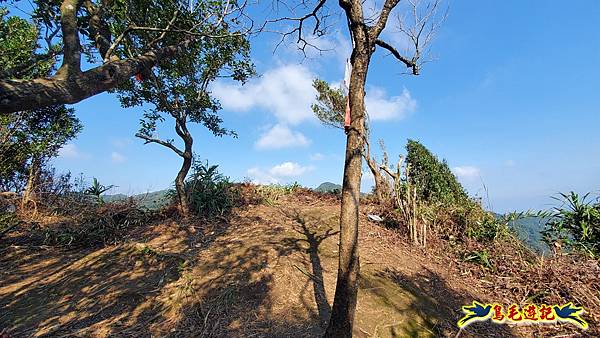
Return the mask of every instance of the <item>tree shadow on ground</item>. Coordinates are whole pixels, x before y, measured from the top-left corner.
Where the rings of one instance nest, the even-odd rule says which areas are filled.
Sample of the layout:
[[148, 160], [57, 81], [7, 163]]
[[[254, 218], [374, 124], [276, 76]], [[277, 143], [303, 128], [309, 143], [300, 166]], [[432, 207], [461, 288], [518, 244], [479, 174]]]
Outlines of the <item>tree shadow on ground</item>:
[[[324, 286], [323, 271], [318, 253], [321, 242], [336, 233], [329, 229], [319, 233], [313, 228], [299, 210], [280, 210], [281, 214], [233, 218], [231, 223], [236, 225], [229, 228], [226, 235], [217, 239], [199, 255], [197, 264], [190, 268], [190, 274], [201, 277], [192, 282], [190, 297], [181, 308], [182, 317], [164, 334], [176, 337], [230, 337], [234, 336], [283, 337], [317, 337], [322, 331], [322, 321], [330, 315]], [[281, 289], [286, 280], [300, 281], [304, 284], [303, 291], [313, 285], [316, 307], [303, 299], [301, 289]], [[300, 264], [288, 264], [296, 260], [281, 260], [300, 253], [302, 257]]]
[[102, 325], [105, 334], [109, 335], [135, 323], [151, 320], [150, 315], [161, 310], [140, 307], [145, 301], [154, 297], [166, 285], [179, 277], [178, 265], [183, 261], [177, 257], [165, 256], [153, 251], [127, 244], [124, 244], [88, 252], [82, 255], [64, 257], [55, 259], [53, 264], [46, 269], [38, 268], [34, 274], [23, 274], [20, 280], [11, 279], [8, 283], [3, 282], [0, 288], [0, 305], [4, 316], [0, 317], [0, 328], [7, 328], [10, 336], [57, 336], [82, 332], [96, 325]]
[[[436, 273], [428, 269], [410, 276], [393, 269], [386, 269], [382, 271], [377, 271], [361, 280], [362, 288], [379, 297], [385, 305], [394, 308], [398, 313], [403, 313], [405, 317], [397, 324], [384, 326], [380, 328], [384, 336], [399, 337], [516, 337], [509, 328], [503, 325], [498, 325], [487, 322], [481, 322], [473, 324], [459, 332], [456, 322], [464, 315], [461, 310], [462, 306], [471, 304], [474, 299], [468, 292], [458, 291], [449, 286], [444, 279]], [[389, 292], [389, 282], [401, 289], [403, 293], [403, 302], [395, 302]]]
[[[198, 222], [189, 226], [149, 227], [138, 242], [72, 252], [35, 251], [35, 257], [28, 257], [28, 252], [13, 248], [2, 253], [0, 262], [0, 331], [7, 327], [11, 336], [77, 336], [246, 337], [316, 337], [322, 333], [330, 313], [328, 298], [332, 293], [337, 265], [336, 247], [337, 221], [331, 215], [318, 209], [268, 206], [261, 205], [247, 211], [242, 210], [215, 225]], [[357, 316], [358, 325], [364, 323], [373, 336], [394, 337], [446, 336], [455, 335], [461, 307], [473, 301], [468, 293], [454, 291], [443, 278], [431, 271], [408, 275], [393, 269], [375, 270], [369, 264], [362, 271]], [[487, 337], [513, 337], [507, 327], [478, 323], [463, 331], [460, 336]], [[358, 330], [355, 336], [361, 336], [365, 332]]]
[[148, 336], [151, 324], [161, 320], [173, 307], [167, 296], [171, 292], [177, 293], [183, 273], [197, 250], [213, 241], [221, 233], [212, 226], [202, 226], [204, 231], [199, 231], [185, 223], [173, 222], [162, 222], [130, 229], [123, 235], [128, 239], [119, 244], [100, 247], [79, 247], [71, 249], [40, 245], [34, 236], [23, 235], [3, 244], [0, 261], [0, 333], [4, 328], [11, 337], [50, 336]]
[[310, 267], [311, 272], [306, 271], [297, 266], [294, 267], [304, 274], [309, 277], [302, 289], [306, 289], [312, 283], [314, 299], [316, 304], [317, 311], [315, 314], [313, 306], [304, 303], [306, 309], [319, 321], [324, 329], [330, 317], [331, 307], [329, 304], [325, 287], [324, 274], [324, 269], [321, 262], [320, 252], [320, 248], [323, 242], [329, 238], [340, 233], [330, 226], [327, 221], [321, 218], [308, 215], [304, 215], [295, 209], [284, 211], [286, 210], [280, 209], [283, 214], [293, 220], [292, 228], [301, 237], [288, 237], [283, 240], [284, 246], [287, 250], [306, 253], [308, 256], [308, 261], [304, 255], [302, 262], [305, 267]]

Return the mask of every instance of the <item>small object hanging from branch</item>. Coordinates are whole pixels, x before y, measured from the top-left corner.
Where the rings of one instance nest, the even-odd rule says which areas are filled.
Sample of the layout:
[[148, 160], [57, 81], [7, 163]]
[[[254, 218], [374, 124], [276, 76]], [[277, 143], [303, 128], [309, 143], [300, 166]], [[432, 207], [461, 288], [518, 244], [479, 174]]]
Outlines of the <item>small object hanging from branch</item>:
[[344, 129], [347, 134], [351, 124], [351, 114], [349, 97], [349, 93], [350, 81], [352, 70], [352, 66], [348, 58], [346, 61], [344, 79], [344, 89], [346, 97], [346, 104], [344, 122]]

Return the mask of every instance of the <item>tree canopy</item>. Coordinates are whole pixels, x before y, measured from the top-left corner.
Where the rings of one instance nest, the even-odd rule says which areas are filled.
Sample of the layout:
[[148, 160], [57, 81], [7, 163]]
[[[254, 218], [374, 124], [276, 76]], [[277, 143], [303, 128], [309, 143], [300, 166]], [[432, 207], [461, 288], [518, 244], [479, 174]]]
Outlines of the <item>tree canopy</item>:
[[[252, 24], [244, 12], [245, 3], [225, 0], [184, 2], [176, 0], [157, 1], [141, 0], [32, 0], [33, 11], [31, 21], [35, 28], [28, 31], [27, 38], [13, 43], [36, 45], [31, 55], [22, 55], [18, 61], [28, 57], [40, 62], [59, 61], [61, 65], [48, 74], [31, 77], [21, 77], [19, 66], [11, 67], [0, 79], [0, 112], [7, 113], [59, 104], [74, 103], [102, 92], [112, 90], [136, 74], [144, 73], [162, 60], [180, 57], [189, 52], [192, 45], [198, 41], [246, 35]], [[86, 58], [87, 64], [83, 64], [82, 57]], [[2, 43], [2, 55], [6, 47]], [[82, 65], [89, 69], [84, 71]]]
[[346, 96], [341, 88], [335, 88], [325, 81], [321, 79], [315, 79], [313, 82], [313, 86], [317, 92], [316, 102], [311, 105], [311, 108], [319, 120], [325, 125], [337, 128], [343, 129], [344, 121], [344, 114], [346, 107]]
[[[235, 135], [233, 131], [227, 129], [222, 126], [223, 119], [217, 114], [220, 109], [219, 101], [212, 97], [208, 85], [218, 77], [227, 77], [243, 82], [255, 72], [249, 55], [250, 47], [246, 36], [230, 33], [226, 26], [216, 33], [223, 37], [218, 39], [202, 38], [195, 40], [188, 45], [188, 50], [177, 58], [163, 59], [156, 66], [146, 71], [134, 80], [130, 79], [117, 89], [122, 106], [126, 107], [141, 106], [149, 103], [152, 108], [146, 109], [140, 124], [140, 131], [135, 135], [149, 143], [160, 144], [170, 149], [183, 159], [183, 164], [175, 180], [175, 184], [179, 200], [179, 209], [184, 218], [188, 215], [190, 208], [184, 182], [192, 164], [193, 154], [193, 137], [188, 128], [188, 122], [201, 124], [216, 136]], [[167, 117], [175, 120], [175, 132], [183, 142], [183, 148], [175, 145], [174, 140], [161, 138], [157, 134], [157, 125]]]
[[[23, 188], [24, 180], [35, 160], [37, 166], [41, 165], [50, 158], [56, 156], [60, 148], [79, 133], [82, 127], [80, 122], [75, 116], [74, 109], [67, 108], [63, 105], [56, 105], [38, 109], [26, 111], [20, 111], [13, 114], [0, 116], [0, 187], [4, 190], [18, 190]], [[2, 76], [8, 75], [28, 79], [47, 75], [54, 68], [54, 59], [43, 58], [36, 52], [39, 48], [38, 39], [38, 28], [24, 19], [14, 16], [8, 17], [6, 9], [0, 9], [0, 43], [3, 52], [0, 56], [0, 66]]]
[[82, 127], [79, 120], [75, 117], [73, 109], [68, 109], [63, 106], [54, 106], [35, 111], [28, 111], [13, 115], [0, 117], [0, 187], [4, 190], [18, 190], [22, 188], [23, 178], [28, 175], [29, 166], [32, 165], [32, 161], [38, 161], [40, 164], [57, 155], [60, 148], [79, 133]]

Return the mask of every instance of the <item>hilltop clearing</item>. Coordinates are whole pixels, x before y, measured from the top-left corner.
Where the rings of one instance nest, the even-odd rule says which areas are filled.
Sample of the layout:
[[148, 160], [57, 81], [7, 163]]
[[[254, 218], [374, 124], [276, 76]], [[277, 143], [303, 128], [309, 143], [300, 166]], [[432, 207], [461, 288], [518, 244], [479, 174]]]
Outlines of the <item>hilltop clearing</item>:
[[[315, 337], [324, 331], [333, 298], [337, 266], [337, 239], [339, 218], [339, 202], [334, 195], [322, 195], [303, 190], [280, 197], [272, 203], [249, 202], [233, 211], [232, 215], [210, 224], [198, 221], [185, 224], [169, 219], [133, 228], [119, 243], [98, 248], [65, 249], [35, 245], [21, 232], [12, 233], [1, 246], [0, 271], [0, 331], [5, 328], [10, 337], [76, 336], [87, 337], [129, 336], [218, 337]], [[399, 232], [368, 221], [366, 215], [372, 207], [362, 208], [360, 235], [361, 277], [354, 333], [356, 337], [454, 337], [457, 333], [456, 321], [462, 316], [460, 309], [474, 299], [493, 302], [500, 293], [490, 285], [490, 278], [479, 274], [477, 266], [458, 260], [440, 245], [427, 250], [408, 245]], [[478, 323], [461, 332], [460, 337], [497, 337], [530, 336], [540, 328], [511, 328], [507, 326]], [[544, 329], [551, 334], [574, 332], [570, 326]], [[590, 323], [590, 334], [597, 329]]]

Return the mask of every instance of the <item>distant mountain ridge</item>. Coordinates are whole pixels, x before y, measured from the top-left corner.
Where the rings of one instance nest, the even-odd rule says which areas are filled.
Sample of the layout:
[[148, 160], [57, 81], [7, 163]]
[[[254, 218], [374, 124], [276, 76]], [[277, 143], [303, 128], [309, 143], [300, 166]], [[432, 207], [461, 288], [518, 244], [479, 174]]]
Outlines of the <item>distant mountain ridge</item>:
[[515, 231], [519, 239], [520, 239], [528, 246], [535, 251], [541, 254], [547, 254], [551, 252], [550, 247], [543, 240], [542, 231], [548, 221], [548, 217], [540, 217], [533, 216], [529, 217], [525, 217], [517, 220], [509, 226]]
[[124, 200], [130, 198], [132, 198], [139, 203], [139, 205], [143, 208], [154, 210], [166, 206], [169, 202], [169, 198], [168, 194], [171, 189], [166, 189], [157, 191], [145, 193], [129, 196], [124, 194], [104, 195], [103, 198], [106, 202], [115, 202]]
[[323, 182], [325, 183], [321, 183], [317, 188], [313, 189], [318, 192], [334, 192], [336, 191], [341, 192], [342, 188], [342, 186], [341, 185], [330, 182]]
[[[116, 202], [131, 198], [139, 202], [141, 207], [149, 209], [158, 209], [169, 204], [169, 199], [168, 194], [171, 189], [164, 189], [162, 190], [129, 196], [121, 193], [109, 195], [104, 195], [103, 198], [106, 202]], [[341, 191], [342, 186], [331, 182], [324, 182], [314, 189], [315, 191], [322, 192], [330, 192]]]

